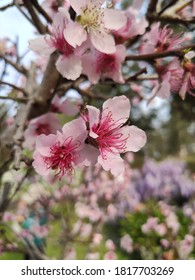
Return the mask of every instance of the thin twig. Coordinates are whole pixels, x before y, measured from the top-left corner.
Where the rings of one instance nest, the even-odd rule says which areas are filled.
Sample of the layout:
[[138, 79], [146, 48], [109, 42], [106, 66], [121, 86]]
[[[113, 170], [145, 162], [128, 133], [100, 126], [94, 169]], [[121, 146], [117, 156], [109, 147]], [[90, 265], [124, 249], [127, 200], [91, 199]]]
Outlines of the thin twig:
[[142, 74], [146, 74], [147, 72], [147, 68], [145, 67], [133, 75], [127, 78], [125, 81], [127, 83], [130, 81], [134, 81], [138, 79], [138, 77]]
[[52, 23], [52, 19], [46, 12], [39, 4], [37, 0], [33, 0], [31, 1], [34, 6], [41, 15], [50, 23]]
[[23, 2], [29, 13], [30, 14], [35, 27], [36, 27], [40, 34], [45, 34], [47, 31], [47, 26], [46, 28], [40, 20], [33, 7], [31, 1], [27, 0], [23, 0]]
[[180, 57], [184, 55], [185, 54], [185, 50], [194, 50], [195, 48], [195, 44], [192, 44], [190, 45], [176, 49], [177, 50], [172, 50], [164, 52], [158, 53], [145, 54], [135, 55], [130, 55], [126, 56], [126, 60], [141, 61], [149, 61], [160, 58], [169, 57]]
[[191, 5], [192, 4], [194, 0], [190, 0], [189, 2], [183, 4], [178, 8], [177, 8], [175, 12], [176, 14], [183, 10], [183, 9], [189, 5]]
[[7, 63], [17, 70], [19, 72], [25, 75], [27, 75], [27, 71], [24, 66], [21, 65], [17, 63], [15, 63], [7, 58], [7, 57], [2, 55], [1, 53], [0, 55], [0, 59], [2, 59]]
[[[17, 86], [8, 82], [0, 81], [0, 85], [3, 85], [11, 87], [18, 91], [19, 91], [23, 92], [25, 96], [28, 96], [28, 94], [24, 89]], [[27, 100], [28, 99], [19, 98], [18, 100], [21, 102], [26, 102]]]
[[25, 98], [20, 98], [8, 96], [0, 96], [0, 99], [3, 100], [10, 100], [21, 103], [27, 103], [28, 100]]
[[160, 17], [157, 15], [152, 14], [148, 14], [147, 17], [151, 22], [157, 22], [161, 21], [159, 22], [172, 23], [176, 23], [181, 24], [187, 27], [189, 26], [187, 25], [195, 24], [195, 18], [189, 19], [183, 19], [178, 17], [164, 16], [160, 16]]
[[0, 11], [3, 11], [9, 8], [14, 6], [15, 5], [14, 0], [13, 2], [1, 7], [0, 6]]

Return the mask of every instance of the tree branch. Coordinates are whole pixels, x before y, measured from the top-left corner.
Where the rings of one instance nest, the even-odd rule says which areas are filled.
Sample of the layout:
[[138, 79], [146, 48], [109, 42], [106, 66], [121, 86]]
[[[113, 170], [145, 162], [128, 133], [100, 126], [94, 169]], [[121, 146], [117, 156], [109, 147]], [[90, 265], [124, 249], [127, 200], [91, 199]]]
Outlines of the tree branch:
[[2, 55], [1, 53], [0, 55], [0, 59], [2, 59], [8, 64], [12, 66], [16, 70], [21, 73], [25, 75], [27, 75], [27, 71], [25, 67], [19, 64], [15, 63], [7, 58], [7, 57]]
[[[0, 81], [0, 85], [3, 85], [11, 87], [16, 90], [19, 91], [23, 92], [25, 96], [28, 96], [28, 93], [22, 88], [18, 87], [15, 85], [8, 82]], [[16, 97], [15, 101], [18, 101], [16, 100], [17, 98], [19, 102], [26, 102], [27, 100], [28, 99], [18, 98]], [[10, 99], [10, 98], [8, 95], [7, 97]]]
[[135, 55], [130, 55], [126, 56], [126, 60], [141, 61], [149, 61], [160, 58], [171, 57], [181, 57], [185, 54], [185, 50], [194, 50], [195, 48], [195, 44], [192, 44], [175, 50], [172, 50], [160, 53], [145, 54]]
[[36, 27], [40, 34], [44, 34], [47, 33], [47, 27], [43, 25], [43, 24], [40, 20], [33, 7], [31, 3], [31, 1], [27, 0], [23, 0], [23, 2], [29, 13], [30, 14], [35, 27]]

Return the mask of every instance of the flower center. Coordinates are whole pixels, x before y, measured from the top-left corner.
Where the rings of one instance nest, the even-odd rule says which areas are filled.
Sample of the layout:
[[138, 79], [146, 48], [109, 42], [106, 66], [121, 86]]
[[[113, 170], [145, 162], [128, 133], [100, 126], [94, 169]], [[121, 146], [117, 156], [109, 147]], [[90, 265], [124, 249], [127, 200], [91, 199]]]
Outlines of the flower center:
[[50, 128], [49, 124], [39, 124], [37, 128], [35, 129], [36, 135], [40, 135], [43, 134], [48, 135], [50, 132]]
[[97, 59], [96, 71], [97, 73], [101, 73], [103, 74], [112, 72], [115, 68], [116, 61], [115, 60], [115, 56], [112, 54], [108, 55], [110, 54], [100, 54]]
[[[74, 51], [74, 49], [65, 39], [63, 33], [60, 29], [59, 27], [55, 28], [53, 34], [51, 36], [50, 41], [46, 42], [53, 47], [54, 47], [63, 55], [67, 57], [71, 55]], [[64, 25], [65, 27], [65, 24]]]
[[89, 141], [91, 144], [96, 145], [98, 146], [102, 155], [103, 159], [107, 160], [107, 155], [106, 157], [107, 152], [114, 154], [122, 153], [125, 151], [126, 147], [126, 140], [127, 140], [129, 136], [125, 138], [123, 134], [120, 131], [121, 126], [121, 122], [117, 123], [121, 120], [115, 121], [113, 120], [111, 111], [110, 113], [109, 111], [108, 115], [100, 119], [100, 122], [92, 127], [93, 132], [97, 134], [98, 136], [95, 140], [90, 138]]
[[45, 157], [44, 160], [47, 166], [47, 168], [51, 168], [51, 169], [56, 171], [56, 176], [62, 177], [67, 173], [70, 177], [74, 171], [74, 165], [79, 156], [79, 155], [76, 151], [79, 146], [81, 144], [78, 140], [77, 143], [73, 143], [72, 138], [73, 137], [70, 137], [65, 140], [63, 144], [59, 142], [55, 143], [50, 149], [50, 155], [49, 157]]
[[77, 17], [77, 22], [79, 22], [86, 30], [88, 32], [92, 29], [99, 29], [102, 22], [101, 18], [103, 15], [103, 10], [102, 10], [98, 7], [95, 5], [92, 7], [88, 7], [88, 5], [86, 5], [86, 6], [82, 8], [82, 14], [78, 16]]

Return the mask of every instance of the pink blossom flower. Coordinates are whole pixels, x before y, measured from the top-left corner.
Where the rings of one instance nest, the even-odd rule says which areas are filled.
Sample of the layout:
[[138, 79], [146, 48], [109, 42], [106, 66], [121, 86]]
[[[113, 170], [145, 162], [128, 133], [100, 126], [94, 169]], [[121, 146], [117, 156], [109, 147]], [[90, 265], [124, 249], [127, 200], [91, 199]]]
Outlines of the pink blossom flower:
[[25, 139], [24, 143], [23, 144], [24, 147], [29, 149], [33, 149], [35, 145], [36, 137], [42, 134], [48, 135], [54, 133], [56, 133], [57, 130], [60, 129], [60, 125], [58, 120], [54, 113], [48, 113], [33, 119], [29, 122], [28, 127], [25, 131], [24, 135]]
[[155, 217], [150, 217], [145, 224], [143, 224], [141, 228], [143, 233], [147, 233], [146, 234], [152, 231], [152, 230], [156, 230], [155, 229], [158, 224], [159, 219]]
[[64, 98], [66, 99], [61, 98], [57, 95], [56, 94], [52, 101], [51, 106], [51, 111], [54, 112], [62, 113], [68, 116], [74, 116], [79, 112], [79, 108], [82, 103], [82, 100], [80, 99]]
[[166, 98], [169, 97], [170, 93], [171, 92], [179, 94], [180, 97], [184, 100], [187, 92], [188, 93], [194, 96], [195, 96], [195, 64], [189, 59], [185, 55], [185, 57], [182, 63], [181, 64], [177, 58], [176, 58], [171, 62], [166, 65], [160, 66], [159, 65], [156, 69], [159, 75], [159, 84], [158, 84], [154, 87], [152, 92], [152, 96], [156, 95], [162, 98]]
[[125, 152], [130, 151], [136, 152], [144, 146], [146, 142], [146, 135], [144, 131], [140, 129], [135, 126], [129, 126], [125, 124], [129, 117], [130, 111], [130, 103], [128, 98], [124, 96], [120, 96], [107, 100], [103, 105], [102, 111], [92, 106], [86, 106], [88, 113], [86, 116], [82, 116], [85, 118], [89, 131], [89, 135], [88, 138], [89, 144], [98, 148], [100, 153], [98, 157], [98, 162], [106, 171], [110, 170], [115, 177], [124, 172], [124, 162], [120, 155], [120, 154]]
[[113, 251], [108, 251], [104, 256], [104, 260], [116, 260], [117, 258], [117, 256], [115, 252]]
[[[112, 9], [103, 8], [102, 5], [106, 0], [70, 0], [70, 4], [77, 14], [77, 22], [82, 26], [84, 33], [83, 37], [88, 34], [92, 44], [95, 48], [101, 52], [106, 53], [113, 53], [116, 51], [115, 44], [113, 36], [109, 34], [109, 30], [117, 30], [124, 26], [126, 22], [126, 17], [121, 11]], [[66, 33], [67, 39], [69, 43], [77, 36], [72, 37], [72, 32], [67, 30]]]
[[93, 48], [92, 52], [85, 53], [82, 57], [82, 59], [83, 73], [86, 74], [90, 82], [94, 84], [98, 82], [100, 78], [110, 78], [114, 80], [115, 82], [120, 83], [124, 83], [124, 80], [121, 72], [121, 67], [123, 62], [124, 62], [126, 54], [126, 49], [123, 45], [120, 45], [116, 46], [116, 52], [111, 54], [108, 54], [102, 53]]
[[35, 236], [39, 238], [43, 238], [47, 237], [48, 233], [48, 229], [47, 226], [43, 225], [41, 227], [38, 223], [34, 223], [36, 224], [32, 225], [31, 229], [31, 233]]
[[171, 87], [171, 91], [175, 93], [178, 93], [183, 100], [185, 99], [186, 93], [188, 93], [194, 96], [195, 96], [195, 64], [189, 59], [184, 58], [183, 65], [177, 68], [173, 71], [171, 73], [170, 83]]
[[175, 49], [181, 47], [181, 43], [183, 43], [184, 39], [180, 36], [182, 36], [181, 32], [175, 35], [173, 34], [173, 30], [169, 27], [167, 25], [162, 28], [160, 28], [160, 23], [157, 23], [152, 25], [150, 32], [146, 33], [143, 37], [142, 44], [140, 50], [141, 53], [147, 53], [162, 52]]
[[193, 251], [194, 247], [194, 237], [192, 235], [188, 234], [186, 236], [185, 234], [184, 240], [183, 240], [179, 242], [178, 251], [179, 255], [181, 259], [187, 259], [190, 253]]
[[[57, 50], [60, 54], [56, 64], [57, 69], [62, 76], [68, 79], [74, 80], [78, 78], [82, 71], [81, 60], [79, 52], [76, 46], [80, 46], [86, 39], [85, 34], [79, 24], [72, 22], [68, 13], [66, 9], [60, 8], [58, 13], [55, 15], [52, 27], [51, 35], [42, 36], [36, 39], [29, 41], [29, 47], [40, 54], [46, 55], [50, 55], [52, 53]], [[66, 35], [66, 29], [70, 30], [72, 35], [75, 34], [74, 40], [67, 40]]]
[[[44, 0], [42, 4], [43, 9], [51, 16], [52, 19], [54, 16], [58, 11], [58, 9], [60, 6], [57, 0]], [[61, 0], [62, 4], [61, 6], [65, 7], [68, 11], [68, 9], [70, 5], [68, 1], [67, 0], [63, 0], [62, 2]]]
[[125, 13], [127, 20], [126, 25], [121, 28], [118, 30], [113, 32], [117, 42], [120, 43], [124, 42], [125, 41], [130, 38], [135, 37], [135, 36], [144, 34], [145, 31], [148, 25], [148, 23], [145, 18], [144, 16], [140, 16], [140, 12], [132, 7], [129, 7], [125, 12]]
[[100, 259], [100, 254], [97, 252], [90, 252], [92, 253], [88, 253], [86, 256], [86, 259], [91, 260], [96, 260]]
[[94, 233], [93, 238], [93, 240], [92, 241], [95, 246], [99, 246], [100, 245], [103, 238], [102, 234], [98, 233]]
[[69, 247], [66, 252], [64, 258], [66, 260], [76, 260], [77, 258], [76, 250], [72, 247]]
[[120, 241], [120, 247], [128, 253], [132, 253], [133, 251], [133, 241], [131, 237], [127, 234], [123, 236]]
[[114, 243], [111, 239], [108, 239], [107, 241], [106, 239], [105, 246], [108, 250], [110, 250], [114, 251], [116, 248], [115, 244]]
[[41, 135], [37, 137], [36, 144], [36, 149], [34, 153], [34, 160], [33, 165], [36, 171], [41, 175], [45, 176], [49, 174], [51, 170], [54, 170], [56, 175], [60, 178], [67, 174], [70, 179], [74, 171], [74, 167], [81, 164], [86, 165], [88, 164], [87, 159], [90, 156], [86, 150], [84, 142], [87, 136], [87, 133], [85, 124], [81, 118], [79, 118], [68, 123], [64, 125], [62, 129], [62, 133], [57, 130], [57, 134]]

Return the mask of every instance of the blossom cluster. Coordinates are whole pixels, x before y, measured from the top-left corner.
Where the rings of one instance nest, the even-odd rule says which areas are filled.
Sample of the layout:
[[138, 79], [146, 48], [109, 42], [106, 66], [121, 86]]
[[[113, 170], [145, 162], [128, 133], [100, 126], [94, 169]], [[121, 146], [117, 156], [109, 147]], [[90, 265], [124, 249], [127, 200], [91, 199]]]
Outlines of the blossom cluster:
[[[97, 161], [106, 171], [110, 170], [114, 177], [124, 173], [124, 162], [120, 155], [129, 151], [136, 152], [142, 148], [146, 142], [146, 135], [144, 131], [132, 125], [131, 126], [127, 125], [127, 120], [129, 119], [130, 109], [130, 100], [125, 96], [119, 96], [107, 100], [104, 103], [101, 111], [94, 106], [88, 105], [81, 111], [81, 117], [78, 118], [66, 124], [62, 127], [62, 131], [57, 130], [56, 134], [49, 132], [48, 135], [40, 134], [36, 139], [36, 143], [33, 166], [38, 173], [45, 176], [49, 174], [51, 170], [54, 170], [56, 175], [60, 178], [67, 174], [70, 178], [73, 175], [75, 166], [85, 166], [94, 165]], [[44, 132], [43, 125], [41, 127], [42, 133]]]
[[[119, 82], [123, 81], [120, 74], [121, 69], [121, 64], [124, 60], [125, 56], [125, 48], [121, 45], [116, 47], [113, 35], [111, 34], [111, 30], [118, 30], [126, 25], [126, 17], [121, 11], [113, 9], [107, 9], [102, 6], [105, 1], [94, 1], [90, 0], [82, 1], [77, 1], [71, 0], [70, 3], [76, 14], [76, 21], [72, 20], [68, 11], [67, 7], [59, 8], [58, 12], [54, 15], [53, 23], [51, 29], [51, 34], [44, 36], [38, 38], [30, 41], [30, 48], [39, 53], [40, 54], [49, 55], [55, 51], [58, 51], [60, 55], [56, 63], [57, 70], [67, 79], [75, 80], [83, 73], [87, 75], [90, 81], [95, 82], [102, 76], [112, 77]], [[94, 69], [92, 74], [87, 66], [92, 64]]]
[[[133, 6], [123, 11], [113, 8], [106, 7], [105, 0], [97, 1], [92, 0], [78, 1], [64, 1], [63, 7], [58, 8], [56, 1], [44, 1], [43, 6], [47, 12], [51, 15], [53, 22], [49, 29], [50, 34], [39, 37], [29, 41], [29, 47], [40, 55], [48, 56], [57, 50], [59, 57], [56, 64], [57, 69], [62, 76], [71, 80], [75, 80], [82, 74], [86, 75], [89, 81], [93, 84], [98, 83], [100, 79], [110, 78], [117, 83], [123, 84], [129, 78], [124, 76], [123, 67], [126, 63], [127, 49], [124, 43], [128, 43], [139, 35], [143, 35], [138, 46], [137, 45], [139, 54], [155, 54], [162, 53], [181, 48], [185, 45], [185, 41], [191, 41], [181, 33], [174, 34], [173, 29], [168, 25], [161, 27], [159, 22], [151, 25], [150, 31], [145, 32], [148, 26], [148, 22], [145, 17], [140, 15], [138, 10], [143, 4], [142, 0], [139, 4], [134, 1]], [[151, 97], [169, 98], [171, 92], [178, 94], [184, 100], [187, 93], [194, 95], [195, 82], [194, 81], [194, 71], [195, 67], [192, 59], [194, 55], [188, 53], [190, 49], [182, 53], [181, 57], [168, 61], [162, 58], [156, 58], [153, 64], [154, 70], [158, 75], [158, 81], [151, 83], [152, 92]], [[75, 13], [75, 19], [73, 20], [68, 12], [71, 7]]]

